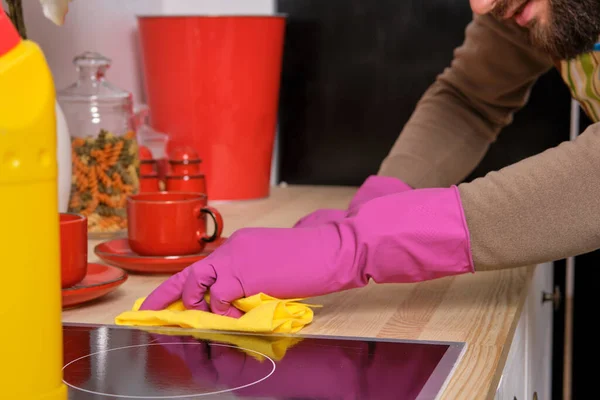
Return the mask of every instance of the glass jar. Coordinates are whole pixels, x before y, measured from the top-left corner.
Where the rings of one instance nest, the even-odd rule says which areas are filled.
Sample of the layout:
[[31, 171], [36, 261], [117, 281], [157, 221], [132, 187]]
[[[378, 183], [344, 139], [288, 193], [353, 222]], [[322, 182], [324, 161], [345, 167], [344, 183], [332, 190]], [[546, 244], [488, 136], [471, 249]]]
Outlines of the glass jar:
[[153, 160], [160, 160], [166, 158], [166, 150], [168, 142], [168, 138], [167, 134], [158, 131], [153, 128], [150, 122], [150, 111], [148, 107], [144, 105], [139, 107], [135, 114], [136, 118], [136, 125], [138, 126], [137, 133], [138, 142], [139, 146], [144, 146], [151, 152]]
[[78, 72], [78, 81], [58, 92], [57, 97], [65, 115], [71, 136], [72, 182], [69, 206], [69, 212], [79, 213], [88, 217], [88, 233], [91, 238], [101, 238], [125, 232], [127, 227], [126, 200], [129, 195], [139, 193], [139, 160], [132, 95], [128, 92], [115, 87], [105, 79], [106, 70], [111, 66], [111, 60], [98, 53], [86, 52], [74, 58], [73, 62]]

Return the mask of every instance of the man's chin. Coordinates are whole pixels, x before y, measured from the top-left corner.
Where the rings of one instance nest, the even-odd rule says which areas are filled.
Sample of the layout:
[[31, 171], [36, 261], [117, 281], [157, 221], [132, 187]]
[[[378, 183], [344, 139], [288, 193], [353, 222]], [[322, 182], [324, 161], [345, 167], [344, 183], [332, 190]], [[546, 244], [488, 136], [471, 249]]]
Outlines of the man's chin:
[[574, 59], [578, 57], [583, 54], [591, 52], [593, 49], [593, 42], [591, 45], [581, 46], [574, 48], [558, 48], [555, 46], [547, 46], [543, 45], [539, 48], [549, 54], [553, 58], [559, 60], [569, 61]]
[[[585, 39], [577, 35], [568, 35], [570, 34], [559, 35], [556, 33], [548, 33], [547, 31], [543, 31], [537, 26], [530, 28], [530, 35], [532, 44], [540, 50], [545, 52], [555, 59], [564, 60], [571, 60], [585, 53], [591, 52], [597, 40]], [[571, 37], [576, 39], [570, 41], [566, 40], [567, 37]], [[596, 35], [592, 37], [598, 37]]]

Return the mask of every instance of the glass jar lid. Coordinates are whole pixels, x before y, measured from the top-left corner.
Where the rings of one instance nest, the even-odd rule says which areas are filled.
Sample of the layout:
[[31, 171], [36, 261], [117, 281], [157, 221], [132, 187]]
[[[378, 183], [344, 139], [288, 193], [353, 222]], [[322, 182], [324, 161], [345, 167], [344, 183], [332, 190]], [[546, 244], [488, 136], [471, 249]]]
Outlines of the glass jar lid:
[[72, 84], [57, 93], [62, 100], [82, 101], [115, 102], [131, 102], [131, 93], [118, 88], [105, 79], [105, 75], [112, 62], [112, 60], [96, 52], [85, 52], [73, 58], [73, 63], [76, 67], [78, 74], [78, 79]]

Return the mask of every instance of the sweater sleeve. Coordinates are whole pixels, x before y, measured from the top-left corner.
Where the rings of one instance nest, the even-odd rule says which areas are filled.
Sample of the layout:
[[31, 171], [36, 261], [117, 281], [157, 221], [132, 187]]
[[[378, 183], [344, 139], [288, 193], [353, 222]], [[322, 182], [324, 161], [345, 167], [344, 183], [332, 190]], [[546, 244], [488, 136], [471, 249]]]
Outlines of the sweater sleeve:
[[511, 123], [514, 113], [526, 104], [531, 89], [537, 78], [553, 66], [550, 56], [532, 49], [527, 32], [513, 23], [501, 22], [489, 16], [476, 16], [466, 29], [464, 44], [455, 50], [452, 63], [434, 82], [419, 101], [413, 113], [390, 152], [381, 165], [378, 175], [398, 177], [414, 188], [425, 187], [445, 187], [462, 181], [478, 164], [503, 127]]
[[470, 182], [458, 185], [471, 238], [473, 258], [476, 270], [486, 270], [516, 267], [557, 260], [586, 253], [600, 248], [600, 122], [587, 128], [576, 140], [564, 142], [556, 147]]

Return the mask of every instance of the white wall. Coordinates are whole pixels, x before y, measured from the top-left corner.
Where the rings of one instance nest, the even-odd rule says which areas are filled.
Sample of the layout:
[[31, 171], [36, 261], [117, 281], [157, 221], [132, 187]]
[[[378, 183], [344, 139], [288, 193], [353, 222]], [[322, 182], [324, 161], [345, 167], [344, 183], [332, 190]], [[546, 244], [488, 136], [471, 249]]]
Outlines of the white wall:
[[193, 14], [272, 14], [275, 9], [275, 0], [75, 0], [71, 3], [64, 26], [57, 26], [44, 17], [39, 0], [23, 0], [28, 37], [39, 44], [43, 48], [54, 77], [56, 87], [60, 90], [74, 81], [76, 76], [72, 59], [78, 54], [85, 51], [97, 51], [114, 60], [111, 68], [107, 73], [107, 79], [117, 86], [133, 93], [135, 104], [144, 103], [144, 96], [136, 32], [136, 14], [188, 15]]

